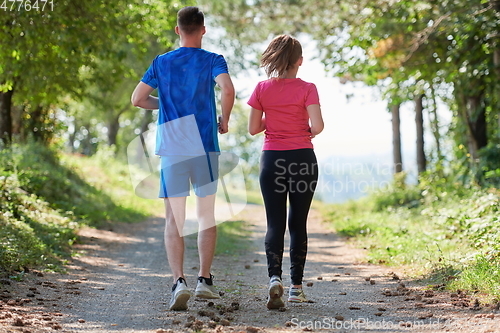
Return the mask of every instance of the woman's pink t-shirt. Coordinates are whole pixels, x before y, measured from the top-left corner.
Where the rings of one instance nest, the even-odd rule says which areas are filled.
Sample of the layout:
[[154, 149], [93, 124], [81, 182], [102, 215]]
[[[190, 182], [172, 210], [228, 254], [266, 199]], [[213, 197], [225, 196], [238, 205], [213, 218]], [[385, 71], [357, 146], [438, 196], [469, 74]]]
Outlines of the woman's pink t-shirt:
[[290, 79], [277, 79], [273, 78], [265, 81], [259, 82], [249, 100], [248, 103], [252, 108], [263, 111], [265, 115], [266, 126], [263, 150], [291, 150], [307, 148], [313, 148], [311, 137], [308, 112], [306, 108], [310, 105], [319, 104], [319, 97], [316, 86], [312, 83], [306, 82], [298, 78]]

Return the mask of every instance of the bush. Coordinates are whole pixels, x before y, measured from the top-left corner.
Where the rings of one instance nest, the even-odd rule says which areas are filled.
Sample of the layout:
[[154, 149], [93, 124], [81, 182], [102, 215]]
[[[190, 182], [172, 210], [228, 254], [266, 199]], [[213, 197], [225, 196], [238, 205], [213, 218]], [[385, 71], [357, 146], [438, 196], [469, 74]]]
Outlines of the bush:
[[482, 176], [480, 180], [485, 186], [500, 187], [500, 144], [490, 143], [489, 145], [481, 149], [479, 153], [480, 157], [480, 162], [479, 166]]
[[371, 200], [373, 204], [373, 211], [382, 211], [392, 207], [415, 207], [419, 205], [422, 198], [421, 191], [418, 186], [408, 185], [406, 183], [406, 174], [403, 171], [395, 176], [393, 182], [389, 187], [378, 190], [371, 195]]
[[467, 186], [435, 174], [428, 173], [421, 176], [419, 185], [405, 186], [398, 177], [392, 187], [384, 191], [380, 191], [358, 201], [326, 206], [324, 215], [340, 234], [351, 237], [354, 243], [368, 250], [368, 262], [408, 267], [412, 273], [422, 277], [426, 276], [433, 279], [434, 283], [445, 283], [451, 288], [460, 288], [481, 292], [500, 300], [500, 227], [500, 191], [494, 188], [482, 188], [476, 185]]
[[[93, 158], [61, 155], [52, 149], [36, 144], [14, 145], [9, 149], [0, 150], [0, 271], [12, 272], [35, 266], [45, 268], [56, 269], [65, 258], [69, 256], [71, 245], [77, 240], [76, 230], [84, 225], [98, 226], [106, 222], [131, 222], [140, 221], [158, 211], [157, 207], [163, 205], [158, 200], [155, 205], [151, 200], [143, 200], [135, 196], [128, 183], [122, 180], [128, 177], [127, 166], [107, 157], [100, 156]], [[98, 181], [89, 183], [89, 179], [98, 179]]]
[[0, 269], [7, 271], [22, 270], [31, 266], [37, 266], [54, 267], [61, 257], [67, 254], [70, 246], [75, 240], [74, 229], [76, 225], [67, 217], [61, 216], [59, 212], [49, 207], [47, 203], [21, 190], [14, 174], [0, 177], [0, 234]]

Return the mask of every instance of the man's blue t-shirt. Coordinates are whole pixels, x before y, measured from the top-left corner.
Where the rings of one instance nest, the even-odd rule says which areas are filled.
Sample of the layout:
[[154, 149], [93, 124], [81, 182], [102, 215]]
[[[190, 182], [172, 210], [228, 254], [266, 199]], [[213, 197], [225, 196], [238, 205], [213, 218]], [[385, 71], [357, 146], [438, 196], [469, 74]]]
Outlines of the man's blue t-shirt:
[[200, 155], [210, 152], [219, 152], [219, 148], [217, 135], [218, 130], [214, 88], [215, 84], [215, 78], [222, 73], [228, 73], [227, 64], [223, 56], [200, 48], [181, 47], [173, 51], [157, 56], [143, 77], [141, 81], [158, 90], [159, 100], [159, 107], [158, 128], [156, 144], [156, 155], [185, 155], [189, 156]]

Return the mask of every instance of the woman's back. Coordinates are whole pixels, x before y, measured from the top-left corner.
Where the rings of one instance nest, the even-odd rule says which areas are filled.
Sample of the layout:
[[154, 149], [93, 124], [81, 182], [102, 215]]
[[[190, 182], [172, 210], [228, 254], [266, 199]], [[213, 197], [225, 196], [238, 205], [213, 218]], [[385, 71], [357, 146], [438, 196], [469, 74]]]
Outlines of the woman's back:
[[259, 83], [250, 98], [249, 103], [251, 106], [264, 112], [266, 120], [265, 139], [263, 150], [286, 150], [308, 148], [313, 148], [311, 141], [311, 136], [309, 122], [309, 116], [307, 110], [307, 106], [313, 104], [319, 104], [319, 99], [317, 90], [314, 84], [306, 82], [298, 78], [290, 79], [275, 79], [273, 78]]

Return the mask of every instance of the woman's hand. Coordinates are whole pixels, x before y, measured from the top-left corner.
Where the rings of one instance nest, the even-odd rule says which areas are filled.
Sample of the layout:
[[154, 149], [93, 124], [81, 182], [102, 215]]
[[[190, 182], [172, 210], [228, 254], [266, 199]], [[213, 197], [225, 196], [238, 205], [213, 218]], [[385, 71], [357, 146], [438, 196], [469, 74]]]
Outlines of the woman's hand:
[[310, 130], [311, 134], [311, 138], [313, 138], [317, 135], [322, 132], [324, 128], [324, 124], [321, 112], [321, 109], [319, 104], [313, 104], [308, 106], [307, 105], [307, 109], [311, 124]]

